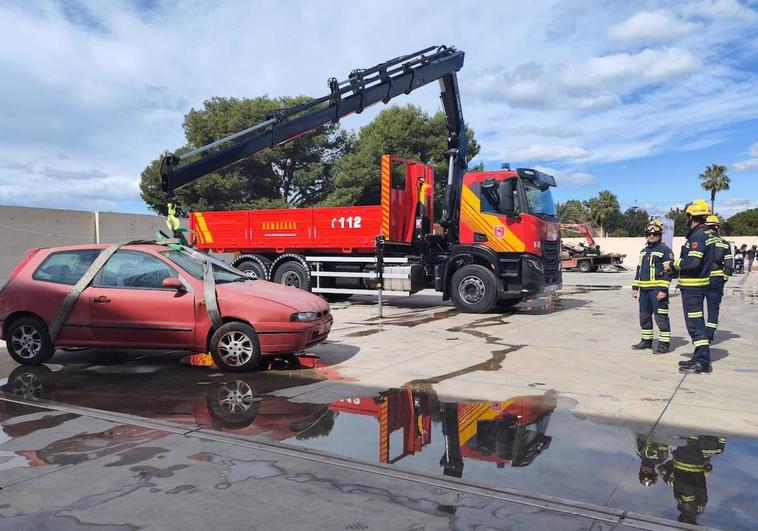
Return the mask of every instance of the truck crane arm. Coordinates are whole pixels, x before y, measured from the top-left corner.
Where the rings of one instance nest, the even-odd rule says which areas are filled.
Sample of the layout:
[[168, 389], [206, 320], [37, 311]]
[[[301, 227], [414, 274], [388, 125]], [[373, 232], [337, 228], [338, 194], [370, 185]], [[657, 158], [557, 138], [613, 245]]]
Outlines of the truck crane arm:
[[[466, 167], [466, 139], [457, 84], [456, 72], [463, 67], [464, 53], [452, 47], [440, 46], [426, 48], [415, 53], [395, 58], [370, 68], [353, 70], [345, 81], [329, 78], [330, 94], [287, 109], [281, 109], [269, 114], [265, 121], [212, 143], [181, 155], [169, 154], [162, 159], [160, 168], [162, 191], [171, 202], [176, 190], [208, 174], [231, 165], [259, 152], [288, 142], [320, 126], [338, 121], [342, 118], [379, 102], [385, 103], [402, 94], [408, 94], [418, 88], [436, 80], [440, 81], [442, 103], [447, 116], [447, 125], [449, 132], [447, 155], [451, 161], [443, 220], [449, 227], [456, 214], [456, 203], [459, 199], [463, 172]], [[182, 162], [233, 141], [234, 143], [189, 162]]]

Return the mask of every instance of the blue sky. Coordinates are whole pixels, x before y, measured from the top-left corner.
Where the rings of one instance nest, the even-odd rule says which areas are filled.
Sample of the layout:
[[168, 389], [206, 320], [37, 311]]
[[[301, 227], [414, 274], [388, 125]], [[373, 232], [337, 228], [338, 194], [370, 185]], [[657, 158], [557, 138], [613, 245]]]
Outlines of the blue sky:
[[[539, 168], [557, 175], [556, 199], [587, 198], [606, 188], [617, 194], [623, 207], [637, 204], [658, 212], [705, 195], [696, 177], [710, 163], [726, 164], [733, 188], [717, 197], [717, 210], [727, 215], [758, 204], [758, 0], [618, 1], [452, 2], [356, 1], [336, 6], [329, 0], [224, 2], [184, 1], [91, 1], [27, 2], [10, 0], [0, 4], [0, 102], [0, 204], [145, 212], [138, 190], [139, 173], [153, 158], [184, 143], [181, 122], [185, 113], [211, 96], [323, 95], [330, 75], [343, 79], [349, 71], [434, 44], [454, 45], [466, 52], [466, 63], [459, 76], [465, 117], [483, 145], [479, 159], [488, 168], [499, 168], [502, 162]], [[431, 86], [392, 103], [414, 103], [433, 113], [440, 108], [437, 91]], [[381, 106], [342, 121], [345, 128], [358, 129], [375, 116]]]

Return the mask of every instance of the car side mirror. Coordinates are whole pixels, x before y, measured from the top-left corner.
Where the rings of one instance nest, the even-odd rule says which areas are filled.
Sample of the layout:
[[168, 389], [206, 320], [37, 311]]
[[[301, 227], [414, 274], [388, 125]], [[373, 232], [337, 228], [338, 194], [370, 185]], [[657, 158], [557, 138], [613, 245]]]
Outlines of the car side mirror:
[[515, 208], [514, 192], [516, 183], [516, 179], [508, 179], [500, 183], [500, 191], [499, 189], [500, 202], [499, 209], [501, 213], [509, 217], [516, 215]]
[[179, 278], [170, 277], [166, 278], [162, 281], [162, 287], [168, 289], [173, 289], [177, 291], [184, 292], [186, 291], [186, 288]]

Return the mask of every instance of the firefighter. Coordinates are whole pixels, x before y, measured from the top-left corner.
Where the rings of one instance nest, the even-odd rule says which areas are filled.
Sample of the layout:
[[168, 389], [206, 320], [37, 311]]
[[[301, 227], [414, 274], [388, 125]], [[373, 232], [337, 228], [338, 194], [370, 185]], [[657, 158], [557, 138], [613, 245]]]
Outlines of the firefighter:
[[672, 486], [678, 509], [680, 513], [678, 521], [697, 525], [697, 517], [703, 513], [708, 500], [706, 478], [712, 469], [711, 458], [722, 453], [725, 449], [726, 439], [722, 437], [700, 435], [687, 437], [686, 444], [678, 446], [672, 451], [672, 459], [662, 465], [658, 469], [660, 476], [668, 485]]
[[708, 243], [710, 237], [705, 229], [705, 221], [710, 212], [708, 204], [703, 199], [696, 199], [686, 207], [689, 229], [685, 245], [681, 249], [680, 258], [675, 261], [664, 264], [664, 270], [674, 269], [679, 275], [678, 285], [681, 290], [685, 322], [694, 346], [694, 352], [690, 360], [679, 362], [679, 371], [687, 373], [708, 373], [712, 372], [709, 345], [704, 316], [704, 302], [710, 283], [710, 274], [713, 262], [714, 245]]
[[706, 297], [707, 312], [706, 331], [709, 340], [712, 344], [718, 326], [720, 306], [725, 284], [734, 271], [732, 250], [730, 244], [719, 235], [720, 221], [716, 215], [711, 215], [706, 218], [706, 227], [710, 237], [708, 241], [714, 246], [714, 258], [710, 278], [710, 282]]
[[647, 243], [641, 252], [633, 286], [633, 297], [639, 300], [639, 316], [642, 338], [640, 342], [631, 347], [635, 350], [652, 349], [654, 333], [653, 320], [653, 313], [659, 329], [659, 338], [655, 353], [666, 353], [670, 351], [671, 333], [669, 314], [669, 288], [671, 280], [670, 272], [664, 272], [664, 263], [672, 261], [674, 257], [671, 249], [662, 242], [663, 226], [658, 219], [650, 221], [645, 232]]
[[640, 434], [636, 434], [636, 444], [635, 451], [641, 460], [639, 472], [639, 483], [646, 487], [655, 484], [657, 480], [656, 467], [666, 462], [669, 454], [669, 449], [667, 445], [659, 443], [654, 440], [648, 435]]

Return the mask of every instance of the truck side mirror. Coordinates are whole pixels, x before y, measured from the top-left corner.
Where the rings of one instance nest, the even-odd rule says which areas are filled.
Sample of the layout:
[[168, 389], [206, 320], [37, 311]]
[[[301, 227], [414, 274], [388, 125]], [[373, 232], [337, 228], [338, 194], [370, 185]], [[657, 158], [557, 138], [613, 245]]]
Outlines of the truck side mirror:
[[500, 191], [499, 189], [500, 202], [499, 209], [501, 213], [507, 216], [513, 216], [516, 214], [515, 209], [514, 190], [515, 191], [516, 179], [508, 179], [500, 183]]

